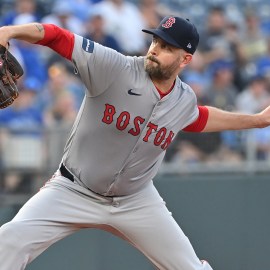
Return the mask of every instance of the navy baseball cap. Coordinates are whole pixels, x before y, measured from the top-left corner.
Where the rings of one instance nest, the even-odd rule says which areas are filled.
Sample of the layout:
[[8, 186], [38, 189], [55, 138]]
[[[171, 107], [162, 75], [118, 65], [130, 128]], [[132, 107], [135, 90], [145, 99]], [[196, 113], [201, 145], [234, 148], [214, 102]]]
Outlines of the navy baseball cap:
[[160, 23], [156, 29], [142, 29], [143, 32], [157, 36], [169, 44], [174, 46], [178, 48], [182, 48], [189, 53], [194, 54], [198, 45], [199, 41], [199, 35], [197, 30], [195, 26], [189, 20], [174, 16], [166, 16]]

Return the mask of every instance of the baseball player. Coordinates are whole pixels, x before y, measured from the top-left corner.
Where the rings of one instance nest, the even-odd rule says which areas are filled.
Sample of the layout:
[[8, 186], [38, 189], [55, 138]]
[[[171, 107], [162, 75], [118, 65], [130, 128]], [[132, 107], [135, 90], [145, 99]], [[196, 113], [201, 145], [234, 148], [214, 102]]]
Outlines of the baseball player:
[[113, 50], [53, 25], [37, 23], [13, 26], [0, 27], [0, 44], [6, 46], [8, 41], [13, 38], [47, 46], [72, 62], [86, 88], [84, 99], [66, 144], [63, 157], [58, 170], [39, 192], [26, 203], [12, 220], [0, 228], [0, 254], [1, 270], [21, 270], [52, 244], [61, 239], [83, 228], [101, 228], [123, 238], [143, 253], [157, 269], [168, 270], [208, 270], [212, 269], [208, 263], [198, 259], [188, 239], [174, 220], [154, 186], [152, 180], [156, 174], [167, 149], [178, 132], [182, 130], [197, 132], [206, 132], [263, 127], [270, 125], [270, 107], [258, 114], [250, 115], [231, 113], [207, 106], [197, 106], [195, 94], [189, 86], [180, 80], [178, 74], [190, 63], [199, 41], [199, 36], [195, 27], [189, 20], [178, 17], [168, 16], [163, 19], [157, 28], [143, 31], [154, 36], [146, 57], [133, 57], [125, 56]]

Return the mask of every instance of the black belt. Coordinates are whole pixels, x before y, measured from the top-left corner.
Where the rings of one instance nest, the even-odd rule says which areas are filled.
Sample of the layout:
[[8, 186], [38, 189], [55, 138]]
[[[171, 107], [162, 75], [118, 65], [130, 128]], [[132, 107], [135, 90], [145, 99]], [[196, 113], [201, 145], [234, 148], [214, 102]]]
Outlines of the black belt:
[[63, 164], [63, 162], [60, 167], [60, 169], [61, 175], [70, 180], [73, 182], [74, 182], [74, 177], [66, 168]]
[[[75, 181], [74, 177], [67, 169], [63, 164], [63, 162], [60, 167], [60, 169], [61, 175], [73, 182]], [[115, 197], [113, 196], [105, 196], [98, 193], [88, 188], [90, 191], [100, 196], [109, 197]]]

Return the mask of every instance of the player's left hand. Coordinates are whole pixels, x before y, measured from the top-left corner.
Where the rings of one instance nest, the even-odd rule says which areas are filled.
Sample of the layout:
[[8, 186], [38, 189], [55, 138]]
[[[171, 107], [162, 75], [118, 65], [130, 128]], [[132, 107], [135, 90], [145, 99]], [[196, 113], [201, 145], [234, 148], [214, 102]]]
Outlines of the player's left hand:
[[259, 113], [254, 116], [257, 117], [259, 122], [258, 123], [258, 127], [262, 128], [266, 127], [270, 125], [270, 104], [269, 106]]

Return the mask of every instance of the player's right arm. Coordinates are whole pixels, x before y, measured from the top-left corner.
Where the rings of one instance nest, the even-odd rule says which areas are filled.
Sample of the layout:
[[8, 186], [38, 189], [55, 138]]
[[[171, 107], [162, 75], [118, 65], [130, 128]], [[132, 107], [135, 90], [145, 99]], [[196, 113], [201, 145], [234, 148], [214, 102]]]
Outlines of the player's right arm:
[[129, 62], [126, 57], [111, 49], [105, 47], [90, 40], [88, 40], [69, 31], [52, 24], [48, 24], [32, 23], [33, 24], [28, 24], [12, 26], [7, 26], [0, 28], [0, 44], [6, 46], [8, 41], [11, 39], [17, 39], [49, 47], [62, 56], [73, 62], [73, 63], [88, 91], [88, 95], [92, 97], [99, 95], [110, 88], [110, 86], [123, 69], [128, 70]]
[[0, 28], [0, 44], [7, 46], [8, 41], [12, 39], [17, 39], [26, 41], [30, 43], [35, 43], [44, 38], [44, 34], [45, 34], [43, 25], [39, 23], [31, 23], [31, 24], [4, 26]]
[[74, 45], [74, 34], [53, 24], [49, 24], [31, 23], [32, 24], [27, 24], [11, 26], [5, 26], [0, 28], [0, 44], [7, 46], [8, 41], [12, 39], [16, 39], [26, 41], [26, 42], [38, 44], [46, 46], [52, 49], [70, 61], [72, 57], [72, 53]]

